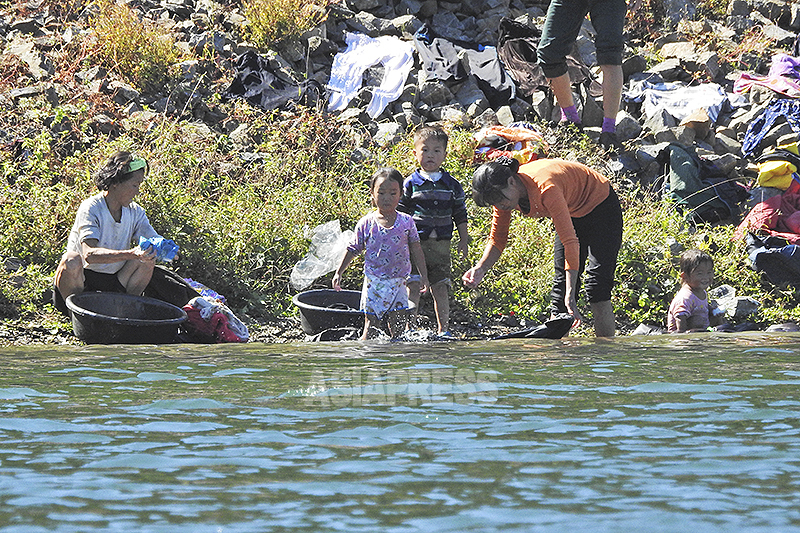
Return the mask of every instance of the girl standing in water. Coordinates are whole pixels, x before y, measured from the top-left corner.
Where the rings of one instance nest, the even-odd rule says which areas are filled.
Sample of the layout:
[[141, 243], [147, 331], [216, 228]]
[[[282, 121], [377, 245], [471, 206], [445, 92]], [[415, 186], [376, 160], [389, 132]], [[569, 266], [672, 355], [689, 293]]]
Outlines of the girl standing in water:
[[411, 216], [397, 211], [402, 192], [403, 176], [394, 168], [381, 168], [373, 175], [370, 185], [370, 193], [373, 205], [376, 209], [363, 217], [357, 223], [353, 240], [348, 246], [346, 253], [332, 280], [333, 289], [340, 290], [342, 275], [354, 258], [365, 251], [365, 272], [361, 300], [361, 309], [365, 314], [365, 324], [361, 340], [367, 340], [372, 327], [377, 327], [382, 319], [387, 315], [390, 334], [395, 337], [405, 329], [406, 313], [408, 306], [406, 283], [411, 270], [411, 258], [422, 276], [420, 291], [424, 292], [428, 285], [426, 265], [416, 226]]

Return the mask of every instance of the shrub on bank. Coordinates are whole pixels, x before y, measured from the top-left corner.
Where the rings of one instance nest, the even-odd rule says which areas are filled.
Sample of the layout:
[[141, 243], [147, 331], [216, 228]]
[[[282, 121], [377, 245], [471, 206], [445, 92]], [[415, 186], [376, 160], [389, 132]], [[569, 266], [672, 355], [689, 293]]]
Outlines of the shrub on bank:
[[248, 39], [258, 46], [265, 48], [277, 41], [284, 38], [298, 36], [322, 22], [326, 16], [326, 8], [333, 2], [329, 0], [306, 1], [302, 0], [244, 0], [243, 4], [244, 14], [248, 21], [245, 32]]
[[107, 68], [141, 89], [147, 89], [161, 86], [167, 78], [169, 68], [179, 60], [180, 54], [169, 32], [162, 29], [145, 19], [140, 20], [138, 15], [125, 4], [117, 4], [110, 0], [99, 0], [96, 5], [98, 11], [91, 21], [93, 42], [88, 44], [88, 57], [94, 56]]

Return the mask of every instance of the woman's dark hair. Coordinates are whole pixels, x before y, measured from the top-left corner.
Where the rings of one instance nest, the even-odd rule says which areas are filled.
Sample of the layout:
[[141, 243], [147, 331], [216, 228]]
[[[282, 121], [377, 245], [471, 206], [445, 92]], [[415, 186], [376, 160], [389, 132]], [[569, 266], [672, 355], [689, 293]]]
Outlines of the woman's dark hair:
[[[107, 191], [112, 185], [124, 182], [133, 177], [135, 171], [128, 170], [131, 163], [134, 159], [142, 160], [130, 152], [126, 151], [119, 151], [112, 155], [101, 169], [97, 173], [94, 178], [95, 183], [99, 190], [103, 191]], [[144, 169], [146, 174], [149, 168], [145, 160], [145, 165]]]
[[384, 178], [395, 181], [399, 184], [401, 191], [403, 187], [403, 176], [398, 170], [388, 167], [377, 169], [373, 175], [370, 181], [370, 192], [373, 191], [376, 183], [380, 178]]
[[519, 162], [513, 158], [505, 157], [501, 157], [494, 160], [482, 164], [475, 170], [472, 180], [472, 196], [474, 201], [478, 206], [483, 207], [495, 205], [502, 202], [505, 198], [502, 191], [508, 186], [508, 178], [516, 175], [519, 168]]

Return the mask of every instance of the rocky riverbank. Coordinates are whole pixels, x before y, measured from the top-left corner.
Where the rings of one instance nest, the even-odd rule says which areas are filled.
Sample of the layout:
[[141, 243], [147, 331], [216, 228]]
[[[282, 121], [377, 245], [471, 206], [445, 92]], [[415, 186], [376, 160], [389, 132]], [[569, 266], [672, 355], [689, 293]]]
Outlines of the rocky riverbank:
[[[136, 87], [120, 73], [92, 62], [92, 56], [68, 57], [91, 43], [95, 6], [76, 1], [64, 3], [34, 0], [0, 7], [0, 44], [3, 50], [0, 81], [0, 139], [9, 158], [25, 158], [27, 141], [43, 139], [65, 160], [99, 141], [123, 135], [131, 123], [156, 125], [164, 119], [194, 123], [207, 135], [221, 138], [242, 161], [258, 160], [258, 140], [253, 124], [230, 108], [233, 101], [291, 113], [298, 102], [333, 114], [340, 122], [352, 124], [372, 138], [366, 145], [389, 146], [419, 124], [436, 122], [471, 131], [530, 120], [547, 136], [558, 111], [546, 86], [523, 84], [520, 72], [509, 70], [501, 58], [510, 39], [509, 25], [526, 28], [534, 42], [543, 23], [548, 0], [487, 0], [460, 2], [405, 0], [389, 4], [375, 0], [334, 1], [325, 6], [324, 22], [300, 35], [279, 41], [267, 49], [247, 41], [247, 18], [241, 4], [203, 0], [136, 0], [125, 3], [143, 23], [158, 28], [173, 39], [182, 59], [174, 66], [172, 77], [162, 86]], [[606, 170], [618, 179], [646, 188], [656, 181], [662, 168], [656, 157], [670, 142], [692, 147], [731, 178], [747, 184], [755, 175], [754, 155], [798, 136], [784, 116], [777, 119], [755, 145], [745, 147], [749, 125], [768, 108], [776, 92], [758, 79], [768, 75], [773, 52], [791, 53], [800, 26], [800, 4], [777, 1], [733, 0], [721, 18], [697, 16], [700, 5], [687, 1], [645, 2], [631, 13], [626, 35], [624, 104], [618, 119], [618, 132], [625, 149], [618, 154], [586, 154], [610, 164]], [[591, 24], [587, 20], [574, 55], [590, 76], [574, 87], [585, 135], [596, 140], [602, 118], [602, 94], [598, 94]], [[54, 317], [42, 317], [35, 324], [25, 320], [7, 321], [0, 330], [2, 342], [24, 339], [54, 343], [69, 342], [69, 330]], [[669, 95], [686, 91], [683, 100], [712, 96], [712, 113], [705, 109], [683, 113], [648, 106], [649, 90], [661, 84]], [[359, 66], [355, 78], [336, 67], [356, 35], [370, 48], [381, 42], [390, 49]], [[303, 338], [296, 321], [284, 320], [270, 325], [252, 324], [253, 339], [274, 342]], [[43, 121], [28, 119], [29, 101], [44, 99], [54, 114]], [[667, 29], [645, 34], [636, 29], [656, 13]], [[61, 116], [60, 108], [90, 109], [80, 125]], [[733, 89], [744, 73], [754, 80], [743, 93]]]
[[[118, 75], [95, 65], [69, 73], [56, 69], [67, 64], [55, 54], [90, 30], [91, 5], [66, 14], [55, 12], [48, 1], [32, 0], [20, 8], [6, 8], [0, 15], [0, 36], [6, 62], [16, 61], [16, 80], [6, 76], [0, 95], [6, 111], [0, 119], [0, 140], [9, 144], [42, 132], [28, 131], [24, 122], [11, 119], [27, 99], [44, 95], [53, 107], [91, 98], [102, 99], [109, 107], [91, 118], [80, 138], [63, 123], [52, 122], [50, 134], [61, 135], [65, 155], [92, 142], [92, 136], [121, 133], [127, 117], [150, 118], [158, 114], [205, 124], [214, 133], [232, 137], [235, 150], [246, 152], [254, 147], [248, 125], [229, 115], [217, 100], [236, 95], [237, 61], [249, 52], [260, 55], [264, 71], [249, 73], [263, 82], [283, 82], [284, 89], [271, 91], [247, 86], [249, 102], [256, 94], [275, 107], [290, 107], [299, 89], [307, 91], [305, 102], [322, 107], [334, 96], [340, 120], [358, 122], [381, 144], [396, 142], [401, 134], [421, 123], [444, 121], [467, 129], [526, 120], [550, 121], [558, 116], [547, 87], [522, 86], [499, 58], [512, 35], [502, 29], [506, 18], [530, 29], [533, 43], [543, 23], [547, 0], [487, 0], [466, 3], [405, 0], [393, 7], [377, 0], [360, 0], [330, 3], [324, 22], [301, 35], [278, 42], [270, 49], [258, 49], [243, 39], [247, 20], [237, 5], [201, 0], [132, 1], [127, 4], [143, 19], [169, 32], [187, 59], [179, 63], [181, 78], [161, 91], [136, 89]], [[653, 178], [652, 154], [669, 141], [694, 146], [725, 171], [741, 175], [750, 162], [741, 156], [741, 144], [749, 123], [764, 110], [774, 92], [757, 84], [744, 96], [732, 98], [734, 82], [744, 73], [767, 75], [771, 49], [790, 52], [800, 23], [800, 9], [796, 3], [735, 0], [730, 2], [725, 20], [689, 20], [698, 8], [694, 1], [662, 3], [664, 21], [676, 29], [659, 32], [651, 43], [626, 34], [624, 109], [618, 118], [620, 139], [626, 142], [625, 172], [643, 182]], [[387, 81], [387, 53], [363, 67], [363, 80], [339, 79], [360, 86], [346, 102], [332, 85], [331, 67], [348, 47], [347, 36], [356, 34], [371, 41], [387, 38], [390, 46], [403, 42], [412, 48], [409, 69], [398, 98], [370, 108], [376, 88]], [[647, 117], [641, 99], [644, 82], [695, 86], [713, 84], [723, 90], [718, 116], [708, 117], [702, 111], [679, 119], [665, 111]], [[602, 99], [588, 81], [575, 87], [586, 135], [597, 137], [602, 116]], [[591, 24], [587, 21], [576, 47], [576, 58], [596, 73]], [[786, 121], [775, 125], [760, 147], [769, 146], [793, 131]], [[485, 47], [494, 47], [480, 58], [488, 64], [477, 65], [471, 53]], [[742, 42], [745, 33], [761, 41]], [[644, 12], [631, 12], [631, 17], [651, 16]]]

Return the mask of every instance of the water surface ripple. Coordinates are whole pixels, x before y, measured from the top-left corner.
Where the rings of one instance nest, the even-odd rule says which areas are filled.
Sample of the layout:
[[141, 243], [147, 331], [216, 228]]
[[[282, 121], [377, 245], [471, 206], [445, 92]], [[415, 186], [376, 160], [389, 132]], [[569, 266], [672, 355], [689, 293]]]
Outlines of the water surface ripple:
[[3, 348], [0, 369], [0, 532], [45, 532], [131, 531], [142, 532], [498, 532], [629, 531], [800, 532], [800, 335], [752, 333], [623, 338], [610, 341], [581, 339], [434, 343], [329, 343], [288, 345], [24, 347]]

